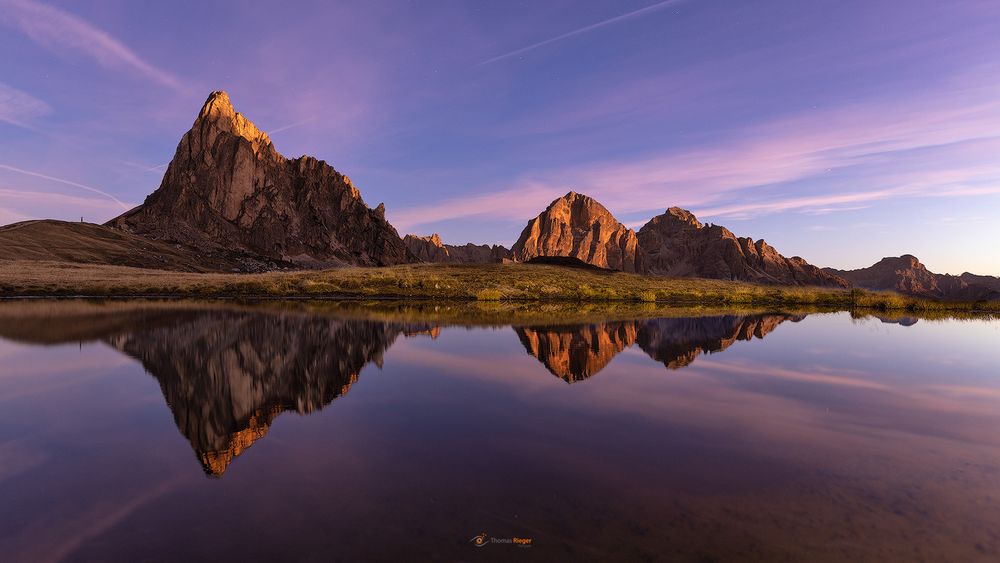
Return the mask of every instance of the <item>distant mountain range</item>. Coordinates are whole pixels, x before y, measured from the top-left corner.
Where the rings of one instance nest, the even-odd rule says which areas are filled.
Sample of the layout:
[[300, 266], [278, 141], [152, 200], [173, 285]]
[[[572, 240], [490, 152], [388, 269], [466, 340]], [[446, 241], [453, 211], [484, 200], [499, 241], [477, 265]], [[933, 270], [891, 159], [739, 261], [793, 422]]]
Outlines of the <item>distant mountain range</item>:
[[828, 273], [839, 276], [849, 281], [855, 286], [880, 290], [892, 290], [909, 294], [932, 298], [971, 300], [991, 300], [1000, 298], [1000, 277], [975, 275], [967, 272], [957, 276], [930, 272], [916, 257], [908, 254], [898, 257], [888, 257], [867, 268], [846, 271], [829, 268], [823, 269]]
[[327, 164], [308, 155], [289, 160], [277, 152], [267, 135], [234, 109], [226, 92], [218, 91], [210, 94], [189, 131], [184, 134], [159, 186], [142, 204], [102, 226], [50, 221], [31, 221], [0, 227], [0, 259], [87, 262], [187, 271], [250, 271], [334, 267], [347, 265], [380, 266], [419, 262], [466, 264], [505, 262], [551, 262], [553, 256], [611, 270], [643, 274], [747, 281], [756, 283], [882, 289], [941, 299], [1000, 299], [1000, 278], [965, 273], [960, 276], [933, 274], [911, 255], [884, 259], [869, 268], [848, 271], [816, 267], [800, 257], [785, 257], [763, 240], [740, 237], [719, 225], [704, 225], [690, 212], [674, 206], [648, 222], [637, 232], [625, 226], [595, 199], [572, 191], [554, 201], [525, 226], [513, 247], [444, 244], [438, 235], [401, 237], [386, 219], [384, 204], [370, 209], [350, 179]]

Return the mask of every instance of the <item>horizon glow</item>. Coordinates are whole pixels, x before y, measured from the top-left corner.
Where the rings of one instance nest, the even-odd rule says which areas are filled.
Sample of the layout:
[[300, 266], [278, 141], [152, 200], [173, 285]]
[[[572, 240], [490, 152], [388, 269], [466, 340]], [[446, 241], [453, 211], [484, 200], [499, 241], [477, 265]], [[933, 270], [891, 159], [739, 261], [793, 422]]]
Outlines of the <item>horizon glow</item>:
[[750, 3], [735, 0], [615, 1], [507, 3], [300, 2], [295, 9], [276, 11], [266, 2], [235, 2], [144, 4], [108, 0], [83, 6], [67, 1], [0, 0], [0, 218], [0, 224], [43, 218], [105, 222], [155, 191], [177, 144], [211, 90], [227, 90], [237, 110], [270, 135], [284, 156], [314, 155], [352, 178], [370, 207], [382, 202], [400, 235], [439, 233], [446, 243], [512, 244], [528, 220], [570, 189], [594, 197], [632, 229], [677, 204], [742, 236], [765, 239], [786, 256], [800, 255], [815, 265], [849, 269], [869, 266], [883, 257], [914, 254], [934, 272], [1000, 275], [1000, 254], [993, 226], [1000, 215], [1000, 4], [984, 0], [827, 0]]

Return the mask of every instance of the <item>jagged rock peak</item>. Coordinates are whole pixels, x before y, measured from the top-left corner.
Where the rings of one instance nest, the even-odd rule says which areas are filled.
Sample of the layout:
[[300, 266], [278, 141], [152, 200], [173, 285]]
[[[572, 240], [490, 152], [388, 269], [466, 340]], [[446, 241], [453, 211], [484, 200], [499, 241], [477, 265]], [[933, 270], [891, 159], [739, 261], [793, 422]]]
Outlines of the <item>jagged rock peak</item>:
[[422, 236], [411, 234], [406, 235], [403, 240], [408, 250], [421, 262], [438, 263], [460, 263], [464, 264], [483, 263], [496, 263], [510, 259], [510, 251], [502, 246], [477, 245], [470, 243], [460, 246], [445, 244], [436, 232], [429, 236]]
[[245, 264], [243, 271], [292, 266], [310, 268], [350, 265], [378, 266], [405, 263], [413, 259], [395, 229], [385, 220], [385, 207], [369, 208], [350, 179], [323, 161], [306, 156], [289, 161], [276, 151], [266, 134], [234, 110], [227, 93], [220, 91], [211, 93], [190, 130], [181, 139], [158, 189], [140, 206], [110, 221], [108, 226], [145, 237], [185, 246], [203, 255], [231, 257]]
[[444, 245], [438, 233], [433, 233], [429, 236], [422, 236], [410, 234], [406, 236], [411, 237], [419, 239], [430, 243], [434, 245], [439, 247], [443, 247]]
[[689, 211], [679, 207], [674, 206], [667, 209], [665, 214], [666, 216], [697, 227], [698, 228], [702, 228], [703, 224], [696, 218], [694, 214]]
[[748, 237], [738, 237], [724, 227], [717, 225], [703, 226], [691, 212], [677, 207], [671, 207], [663, 214], [653, 218], [638, 231], [638, 242], [644, 255], [647, 272], [675, 277], [695, 277], [793, 285], [810, 285], [848, 287], [848, 282], [832, 273], [825, 272], [797, 257], [786, 258], [762, 239], [756, 241]]
[[262, 131], [248, 119], [240, 113], [235, 111], [227, 92], [220, 90], [211, 93], [202, 107], [195, 123], [195, 127], [208, 123], [222, 130], [246, 139], [253, 145], [254, 152], [258, 152], [260, 148], [269, 147], [273, 150], [273, 145], [267, 134]]
[[643, 262], [635, 232], [621, 224], [604, 206], [589, 196], [570, 191], [564, 196], [555, 200], [541, 213], [527, 224], [511, 251], [514, 260], [525, 262], [537, 257], [550, 256], [571, 257], [602, 268], [632, 272], [641, 272]]

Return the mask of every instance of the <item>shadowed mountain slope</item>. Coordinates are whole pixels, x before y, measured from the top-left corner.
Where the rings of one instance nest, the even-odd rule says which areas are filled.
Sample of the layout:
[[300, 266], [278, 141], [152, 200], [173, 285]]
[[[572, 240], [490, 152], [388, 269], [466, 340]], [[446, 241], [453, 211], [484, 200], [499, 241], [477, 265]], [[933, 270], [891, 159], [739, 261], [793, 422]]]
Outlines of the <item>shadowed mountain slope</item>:
[[461, 264], [498, 263], [511, 258], [511, 254], [508, 249], [500, 245], [477, 245], [470, 243], [460, 246], [444, 244], [438, 234], [435, 233], [429, 236], [422, 236], [407, 234], [403, 239], [407, 248], [418, 261], [432, 263], [456, 263]]
[[786, 258], [763, 240], [755, 241], [748, 237], [738, 237], [724, 227], [716, 225], [703, 225], [692, 213], [677, 207], [673, 207], [651, 220], [638, 231], [639, 245], [644, 253], [647, 272], [674, 277], [690, 277], [745, 281], [770, 284], [848, 287], [848, 282], [807, 262], [799, 257]]

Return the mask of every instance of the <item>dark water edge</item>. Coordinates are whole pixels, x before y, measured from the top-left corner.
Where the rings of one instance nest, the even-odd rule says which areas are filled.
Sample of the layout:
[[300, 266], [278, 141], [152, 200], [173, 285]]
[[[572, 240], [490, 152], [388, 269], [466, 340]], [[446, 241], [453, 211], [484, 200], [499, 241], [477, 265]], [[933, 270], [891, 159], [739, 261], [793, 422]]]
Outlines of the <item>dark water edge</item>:
[[[812, 310], [669, 309], [646, 304], [600, 305], [402, 302], [27, 300], [0, 303], [0, 546], [14, 560], [433, 560], [992, 560], [1000, 555], [1000, 378], [1000, 324], [991, 317], [874, 316]], [[485, 532], [489, 545], [477, 548], [470, 540]], [[530, 548], [505, 542], [514, 537], [531, 542]]]

